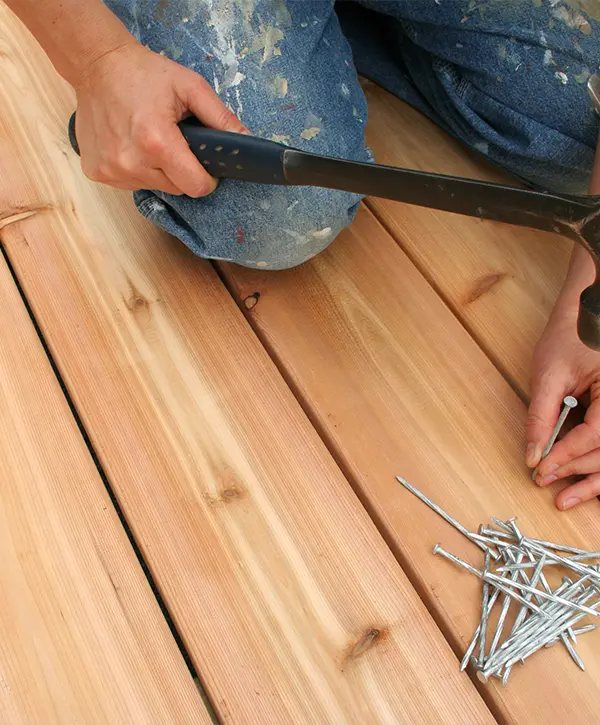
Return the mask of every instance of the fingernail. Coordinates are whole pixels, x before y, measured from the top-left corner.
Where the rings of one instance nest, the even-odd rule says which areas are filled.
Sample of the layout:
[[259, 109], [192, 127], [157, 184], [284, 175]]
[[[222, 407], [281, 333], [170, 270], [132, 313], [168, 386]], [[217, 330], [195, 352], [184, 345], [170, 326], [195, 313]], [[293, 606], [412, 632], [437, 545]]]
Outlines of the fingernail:
[[539, 463], [541, 456], [542, 450], [540, 445], [535, 443], [531, 443], [527, 446], [526, 457], [526, 464], [529, 468], [533, 468]]
[[570, 497], [572, 498], [568, 498], [563, 502], [562, 507], [562, 511], [567, 510], [581, 503], [581, 499], [574, 497]]
[[547, 467], [546, 472], [548, 474], [552, 473], [558, 469], [559, 468], [558, 464], [552, 463], [554, 464], [551, 464]]
[[557, 480], [557, 476], [553, 475], [550, 475], [543, 478], [540, 485], [545, 486], [550, 484]]

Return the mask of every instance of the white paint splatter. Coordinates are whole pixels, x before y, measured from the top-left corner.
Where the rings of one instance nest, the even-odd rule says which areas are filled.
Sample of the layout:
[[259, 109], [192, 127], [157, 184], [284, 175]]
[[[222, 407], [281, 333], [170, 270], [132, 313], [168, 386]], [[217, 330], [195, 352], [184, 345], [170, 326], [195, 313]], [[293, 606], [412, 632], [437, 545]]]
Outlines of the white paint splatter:
[[544, 53], [544, 57], [543, 62], [544, 66], [548, 67], [552, 65], [556, 65], [555, 60], [554, 62], [552, 51], [548, 48]]
[[287, 95], [289, 87], [288, 79], [280, 75], [276, 75], [269, 84], [269, 89], [274, 97], [284, 98]]
[[348, 87], [345, 83], [341, 83], [341, 91], [344, 98], [348, 99], [350, 96], [350, 91]]
[[259, 31], [250, 48], [251, 53], [263, 51], [261, 65], [264, 65], [275, 53], [277, 44], [285, 38], [284, 33], [278, 28], [271, 25], [261, 24]]
[[267, 211], [271, 208], [271, 203], [267, 200], [261, 200], [260, 204], [259, 204], [262, 210]]
[[544, 31], [540, 31], [540, 42], [542, 46], [547, 47], [548, 43], [547, 44], [547, 39], [545, 34]]
[[243, 118], [242, 117], [243, 111], [243, 105], [241, 99], [240, 90], [239, 86], [235, 88], [235, 93], [237, 104], [237, 110], [236, 114], [239, 119]]
[[287, 135], [279, 134], [281, 135], [275, 134], [270, 137], [270, 140], [277, 143], [281, 143], [283, 144], [290, 145], [290, 137]]
[[244, 74], [238, 71], [232, 81], [229, 87], [235, 87], [239, 85], [245, 78]]
[[568, 78], [567, 74], [561, 71], [557, 71], [554, 76], [563, 84], [561, 85], [565, 85], [567, 84], [569, 79]]
[[289, 213], [299, 204], [299, 200], [295, 200], [294, 202], [287, 207], [287, 212]]
[[309, 128], [306, 128], [300, 135], [303, 139], [307, 140], [311, 140], [317, 136], [321, 132], [321, 128], [317, 127], [313, 127]]
[[215, 36], [215, 45], [211, 45], [211, 50], [223, 68], [223, 72], [221, 80], [221, 84], [223, 88], [228, 88], [232, 86], [239, 72], [239, 63], [235, 48], [235, 13], [231, 12], [220, 12], [215, 8], [211, 7], [211, 11], [206, 24], [213, 29]]
[[308, 27], [308, 23], [306, 22], [302, 22], [300, 25], [301, 28], [306, 28]]
[[592, 31], [590, 23], [581, 13], [570, 10], [566, 6], [562, 5], [552, 9], [551, 14], [553, 17], [561, 21], [571, 28], [579, 30], [586, 35], [590, 35]]
[[461, 43], [456, 43], [456, 48], [462, 48], [465, 46]]
[[333, 230], [329, 227], [316, 231], [315, 230], [312, 234], [313, 237], [320, 239], [324, 239], [331, 235], [332, 231]]
[[260, 268], [265, 268], [269, 266], [269, 264], [265, 261], [258, 261], [257, 263], [256, 261], [256, 266]]
[[478, 141], [474, 143], [474, 148], [481, 153], [487, 155], [489, 152], [489, 143], [486, 141], [481, 140], [483, 141]]

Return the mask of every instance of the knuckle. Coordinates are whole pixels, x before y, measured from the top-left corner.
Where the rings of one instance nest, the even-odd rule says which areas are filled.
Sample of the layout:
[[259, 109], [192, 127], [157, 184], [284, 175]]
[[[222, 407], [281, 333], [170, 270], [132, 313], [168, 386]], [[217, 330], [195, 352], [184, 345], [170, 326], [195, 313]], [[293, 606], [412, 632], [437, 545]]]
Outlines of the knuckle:
[[81, 168], [84, 175], [90, 180], [94, 182], [101, 182], [100, 173], [99, 167], [97, 163], [89, 161], [85, 156], [82, 156], [81, 161]]
[[546, 427], [547, 425], [546, 421], [543, 418], [537, 411], [529, 411], [527, 418], [527, 428], [534, 429], [542, 426]]
[[135, 176], [139, 170], [140, 166], [135, 155], [128, 151], [120, 151], [115, 157], [111, 165], [115, 169], [117, 169], [120, 177], [128, 177]]
[[219, 113], [217, 117], [216, 126], [225, 130], [229, 130], [233, 128], [236, 128], [241, 125], [239, 121], [235, 115], [225, 107]]
[[137, 146], [144, 152], [152, 156], [161, 155], [165, 149], [165, 144], [159, 131], [150, 126], [143, 126], [138, 129], [135, 137]]
[[82, 164], [82, 170], [85, 176], [91, 181], [99, 183], [104, 183], [110, 180], [112, 177], [111, 171], [109, 165], [103, 162], [99, 162], [92, 164], [88, 164], [84, 162]]

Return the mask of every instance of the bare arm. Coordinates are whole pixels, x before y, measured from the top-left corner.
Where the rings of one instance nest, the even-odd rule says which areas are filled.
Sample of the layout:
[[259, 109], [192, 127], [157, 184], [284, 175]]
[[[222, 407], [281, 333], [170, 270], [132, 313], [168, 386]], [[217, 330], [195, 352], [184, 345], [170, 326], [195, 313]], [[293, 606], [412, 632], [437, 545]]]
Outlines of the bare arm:
[[189, 111], [209, 127], [238, 132], [248, 131], [199, 74], [148, 49], [138, 42], [116, 16], [99, 0], [4, 0], [35, 36], [57, 70], [74, 88], [77, 94], [77, 138], [81, 153], [83, 171], [90, 179], [116, 187], [132, 190], [143, 188], [197, 197], [211, 193], [216, 184], [193, 155], [176, 125]]
[[[537, 485], [544, 486], [574, 475], [585, 476], [580, 481], [561, 490], [556, 497], [556, 505], [561, 509], [567, 509], [600, 494], [600, 353], [586, 348], [576, 336], [580, 293], [593, 282], [596, 274], [595, 265], [587, 252], [580, 245], [575, 245], [565, 283], [534, 355], [532, 400], [529, 413], [528, 438], [530, 443], [526, 462], [532, 467], [538, 463], [541, 452], [556, 421], [563, 397], [569, 393], [579, 397], [589, 392], [590, 404], [586, 412], [584, 422], [571, 430], [553, 448], [548, 457], [541, 462], [536, 480]], [[598, 150], [589, 191], [593, 194], [600, 194], [600, 152]]]
[[28, 28], [42, 47], [59, 73], [73, 86], [77, 86], [87, 68], [104, 55], [129, 44], [133, 45], [137, 42], [117, 17], [99, 0], [5, 0], [6, 4], [14, 11]]

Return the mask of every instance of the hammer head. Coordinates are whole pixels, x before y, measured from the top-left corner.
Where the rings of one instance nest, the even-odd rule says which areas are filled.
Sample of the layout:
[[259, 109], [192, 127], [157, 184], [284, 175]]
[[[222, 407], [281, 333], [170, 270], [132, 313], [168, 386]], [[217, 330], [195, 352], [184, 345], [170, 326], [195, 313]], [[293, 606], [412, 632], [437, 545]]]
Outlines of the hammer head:
[[577, 240], [590, 254], [596, 266], [596, 278], [593, 284], [582, 292], [580, 299], [580, 304], [578, 320], [578, 334], [582, 342], [588, 347], [600, 352], [600, 209], [596, 209], [581, 226]]

